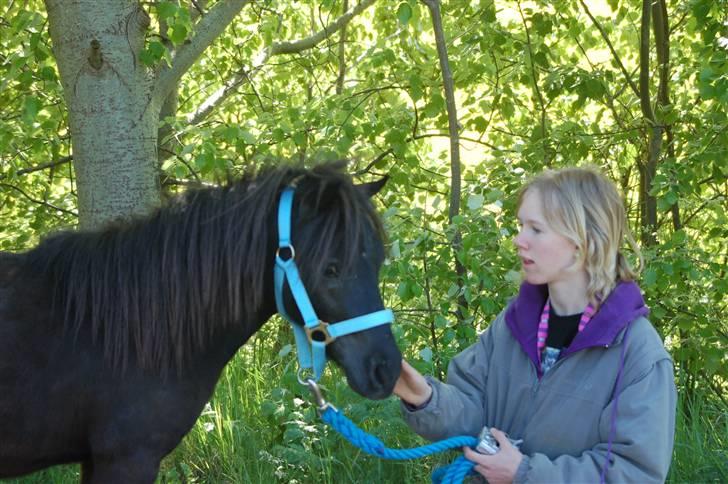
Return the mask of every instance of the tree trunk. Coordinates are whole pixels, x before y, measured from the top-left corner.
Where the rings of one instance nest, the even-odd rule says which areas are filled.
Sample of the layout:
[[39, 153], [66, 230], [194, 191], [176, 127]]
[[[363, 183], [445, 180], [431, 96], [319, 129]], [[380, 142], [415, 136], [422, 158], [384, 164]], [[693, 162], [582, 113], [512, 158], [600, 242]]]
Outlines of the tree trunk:
[[131, 0], [79, 0], [72, 2], [60, 0], [45, 0], [49, 21], [51, 38], [68, 108], [74, 163], [77, 180], [80, 226], [84, 228], [95, 228], [111, 220], [146, 213], [160, 203], [160, 191], [157, 161], [157, 133], [160, 107], [152, 101], [153, 81], [148, 70], [139, 64], [139, 53], [143, 46], [149, 18], [138, 2]]
[[153, 68], [142, 65], [139, 60], [151, 19], [137, 0], [45, 0], [50, 26], [50, 34], [68, 109], [79, 204], [79, 220], [82, 228], [96, 228], [112, 220], [146, 214], [160, 204], [161, 195], [157, 146], [160, 112], [166, 99], [173, 110], [175, 98], [171, 95], [182, 77], [207, 47], [219, 36], [249, 0], [227, 0], [217, 2], [195, 25], [194, 34], [174, 50], [171, 64], [162, 63]]
[[659, 125], [652, 109], [650, 91], [650, 32], [652, 0], [643, 0], [643, 5], [641, 25], [640, 56], [640, 83], [639, 88], [641, 109], [643, 116], [648, 122], [648, 144], [644, 161], [639, 165], [641, 182], [640, 197], [642, 234], [641, 239], [643, 246], [654, 246], [657, 242], [655, 231], [657, 226], [657, 208], [655, 195], [649, 194], [655, 177], [662, 146], [663, 127]]

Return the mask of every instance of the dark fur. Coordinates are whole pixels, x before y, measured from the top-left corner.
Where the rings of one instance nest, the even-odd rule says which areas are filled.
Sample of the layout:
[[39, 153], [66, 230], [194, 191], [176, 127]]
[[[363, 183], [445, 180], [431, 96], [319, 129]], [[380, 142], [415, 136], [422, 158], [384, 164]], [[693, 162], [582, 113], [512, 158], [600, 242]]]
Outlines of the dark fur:
[[[336, 321], [382, 308], [375, 277], [381, 260], [381, 228], [368, 197], [374, 191], [355, 187], [339, 165], [322, 165], [310, 171], [289, 167], [271, 169], [225, 187], [192, 191], [147, 218], [93, 232], [64, 232], [44, 240], [37, 248], [23, 254], [0, 253], [0, 422], [15, 422], [0, 433], [0, 477], [15, 475], [62, 462], [83, 461], [85, 481], [94, 482], [151, 482], [161, 459], [191, 427], [211, 392], [222, 368], [237, 349], [275, 312], [271, 271], [277, 242], [276, 211], [281, 188], [296, 181], [293, 236], [299, 267], [319, 316]], [[339, 339], [328, 350], [345, 371], [353, 388], [368, 397], [380, 398], [390, 393], [398, 372], [400, 356], [387, 326]], [[335, 260], [346, 277], [333, 282], [324, 278], [325, 268]]]

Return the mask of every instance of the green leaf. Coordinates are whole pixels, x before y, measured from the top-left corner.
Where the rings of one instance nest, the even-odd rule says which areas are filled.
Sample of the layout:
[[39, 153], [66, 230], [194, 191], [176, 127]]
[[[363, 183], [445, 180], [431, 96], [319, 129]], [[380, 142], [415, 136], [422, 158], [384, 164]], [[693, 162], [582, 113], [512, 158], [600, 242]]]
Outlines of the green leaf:
[[394, 259], [396, 259], [400, 257], [401, 256], [400, 243], [399, 239], [392, 241], [392, 243], [390, 249], [390, 257]]
[[425, 361], [429, 363], [431, 363], [432, 362], [433, 352], [431, 348], [429, 347], [424, 347], [419, 353], [420, 357]]
[[692, 2], [692, 11], [694, 16], [698, 21], [699, 25], [704, 25], [707, 21], [708, 15], [709, 15], [712, 3], [713, 0], [697, 0]]
[[43, 106], [42, 102], [38, 98], [34, 96], [27, 96], [24, 101], [23, 116], [22, 114], [23, 119], [27, 124], [31, 124], [36, 119], [37, 115]]
[[295, 131], [297, 132], [293, 133], [292, 138], [294, 142], [297, 146], [301, 147], [305, 146], [306, 142], [306, 136], [305, 132], [301, 131]]
[[657, 274], [654, 268], [647, 268], [644, 272], [642, 279], [644, 285], [647, 286], [654, 286], [656, 282], [657, 278]]
[[183, 24], [179, 23], [175, 23], [168, 33], [170, 39], [173, 43], [178, 45], [182, 43], [186, 40], [188, 32], [187, 27]]
[[505, 275], [505, 280], [509, 282], [510, 284], [515, 285], [520, 283], [522, 278], [520, 272], [518, 271], [513, 270], [509, 270]]
[[240, 139], [242, 139], [246, 144], [251, 145], [255, 144], [257, 140], [256, 136], [247, 130], [243, 129], [241, 129], [239, 135], [240, 133]]
[[284, 432], [284, 441], [289, 443], [301, 441], [305, 437], [305, 433], [298, 426], [294, 425], [289, 425]]
[[534, 62], [538, 65], [542, 67], [547, 68], [549, 67], [549, 63], [547, 55], [544, 52], [540, 51], [534, 55]]
[[277, 127], [273, 129], [272, 134], [272, 140], [276, 142], [280, 142], [284, 140], [285, 138], [285, 132], [279, 127]]
[[401, 281], [398, 286], [397, 293], [402, 302], [407, 302], [412, 298], [412, 294], [409, 288], [409, 284], [405, 281]]
[[292, 350], [292, 345], [290, 344], [285, 344], [278, 353], [278, 358], [282, 358], [288, 355]]
[[407, 25], [412, 16], [412, 10], [411, 6], [407, 3], [401, 3], [397, 10], [397, 15], [399, 22], [403, 25]]
[[472, 194], [468, 197], [467, 204], [468, 208], [473, 211], [480, 209], [483, 205], [485, 198], [482, 194]]
[[50, 66], [45, 66], [41, 69], [40, 74], [40, 78], [47, 81], [53, 81], [57, 80], [56, 72], [54, 68]]
[[147, 48], [140, 53], [140, 60], [146, 65], [151, 67], [157, 64], [164, 56], [166, 52], [166, 47], [160, 42], [155, 40], [149, 42], [146, 47]]
[[279, 409], [279, 405], [270, 400], [265, 399], [260, 405], [261, 414], [266, 417], [274, 415]]
[[160, 19], [165, 19], [174, 17], [178, 11], [179, 7], [173, 3], [165, 1], [161, 1], [156, 4], [157, 13]]

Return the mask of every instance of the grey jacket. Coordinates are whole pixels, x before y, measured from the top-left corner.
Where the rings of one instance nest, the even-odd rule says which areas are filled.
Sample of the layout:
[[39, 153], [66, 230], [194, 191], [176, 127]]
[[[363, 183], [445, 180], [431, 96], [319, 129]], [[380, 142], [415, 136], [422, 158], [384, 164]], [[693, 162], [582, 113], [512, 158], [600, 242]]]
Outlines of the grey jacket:
[[[415, 410], [402, 406], [405, 419], [412, 429], [427, 439], [438, 440], [457, 435], [477, 435], [484, 426], [499, 428], [515, 439], [524, 439], [521, 448], [524, 458], [514, 479], [518, 483], [577, 483], [598, 482], [606, 459], [610, 432], [613, 432], [610, 464], [606, 474], [606, 482], [664, 482], [671, 460], [674, 436], [676, 396], [672, 362], [656, 331], [644, 316], [647, 311], [636, 283], [622, 283], [613, 291], [584, 330], [578, 334], [550, 371], [541, 376], [536, 359], [536, 330], [541, 310], [547, 296], [545, 287], [524, 283], [518, 296], [480, 337], [479, 341], [450, 361], [447, 384], [428, 377], [433, 390], [432, 398], [424, 408]], [[618, 394], [616, 418], [612, 415]], [[615, 389], [620, 374], [619, 388]]]

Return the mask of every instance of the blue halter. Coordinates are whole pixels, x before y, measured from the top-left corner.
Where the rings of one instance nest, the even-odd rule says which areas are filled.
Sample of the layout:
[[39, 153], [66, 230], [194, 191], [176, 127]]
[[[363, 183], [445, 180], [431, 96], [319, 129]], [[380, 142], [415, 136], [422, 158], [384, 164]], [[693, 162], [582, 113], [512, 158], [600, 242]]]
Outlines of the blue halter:
[[[326, 364], [326, 346], [338, 337], [365, 330], [384, 324], [389, 324], [395, 319], [391, 309], [384, 309], [332, 324], [320, 321], [312, 305], [295, 264], [295, 252], [291, 239], [291, 218], [294, 187], [286, 187], [281, 194], [278, 213], [279, 248], [276, 253], [276, 260], [274, 272], [274, 280], [275, 296], [278, 313], [291, 323], [296, 341], [300, 370], [312, 369], [314, 378], [318, 382]], [[283, 286], [287, 281], [299, 311], [303, 318], [304, 326], [295, 323], [285, 311], [283, 301]], [[286, 260], [281, 255], [281, 251], [288, 252]]]

